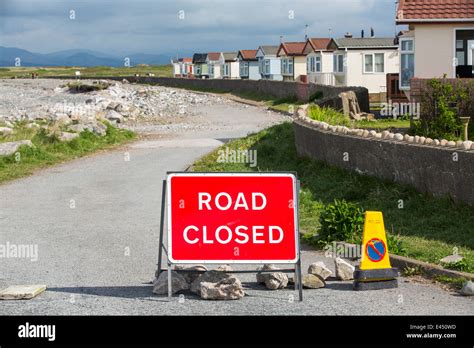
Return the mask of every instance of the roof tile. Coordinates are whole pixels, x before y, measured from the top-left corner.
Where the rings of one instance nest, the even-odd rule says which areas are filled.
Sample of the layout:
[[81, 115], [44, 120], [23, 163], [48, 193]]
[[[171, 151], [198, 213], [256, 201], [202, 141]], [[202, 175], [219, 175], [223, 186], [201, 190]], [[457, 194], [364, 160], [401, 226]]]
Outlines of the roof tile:
[[397, 21], [408, 21], [411, 19], [424, 19], [428, 20], [441, 19], [451, 19], [455, 20], [462, 19], [474, 19], [474, 0], [400, 0], [397, 12]]

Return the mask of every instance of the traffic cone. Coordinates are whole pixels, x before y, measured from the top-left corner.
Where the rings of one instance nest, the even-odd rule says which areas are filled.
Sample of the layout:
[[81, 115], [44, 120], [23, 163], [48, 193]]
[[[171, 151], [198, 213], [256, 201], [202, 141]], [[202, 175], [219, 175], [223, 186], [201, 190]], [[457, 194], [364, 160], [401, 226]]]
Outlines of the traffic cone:
[[382, 212], [370, 211], [366, 211], [365, 216], [362, 243], [362, 253], [360, 265], [356, 267], [354, 274], [354, 281], [353, 286], [354, 290], [372, 290], [394, 288], [398, 288], [397, 276], [398, 278], [398, 270], [391, 267], [388, 248], [385, 231]]

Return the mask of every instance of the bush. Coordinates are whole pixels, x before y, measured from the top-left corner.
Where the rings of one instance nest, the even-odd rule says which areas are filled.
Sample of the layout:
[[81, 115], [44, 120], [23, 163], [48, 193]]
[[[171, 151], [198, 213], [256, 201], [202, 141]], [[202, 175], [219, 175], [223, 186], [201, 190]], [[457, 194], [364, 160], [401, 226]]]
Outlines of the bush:
[[325, 244], [335, 241], [345, 241], [354, 243], [361, 238], [363, 228], [364, 220], [363, 210], [355, 204], [342, 200], [335, 200], [333, 204], [328, 204], [320, 216], [319, 222], [321, 227], [318, 236], [318, 240]]
[[432, 138], [444, 138], [450, 140], [456, 140], [461, 138], [463, 129], [459, 116], [467, 116], [472, 115], [474, 104], [473, 100], [474, 96], [474, 84], [471, 83], [467, 84], [463, 83], [459, 80], [453, 83], [445, 79], [431, 79], [421, 97], [421, 115], [420, 119], [413, 122], [411, 132], [414, 134], [422, 135]]

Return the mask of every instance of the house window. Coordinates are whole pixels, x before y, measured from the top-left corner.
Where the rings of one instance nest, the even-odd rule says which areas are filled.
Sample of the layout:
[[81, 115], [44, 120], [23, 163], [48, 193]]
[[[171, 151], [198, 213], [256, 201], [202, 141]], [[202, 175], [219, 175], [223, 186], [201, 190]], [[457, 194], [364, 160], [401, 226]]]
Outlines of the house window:
[[400, 88], [405, 89], [410, 87], [410, 81], [414, 76], [414, 39], [401, 39], [400, 44], [401, 44], [400, 55]]
[[222, 67], [222, 75], [225, 76], [229, 76], [229, 63], [225, 63]]
[[283, 58], [281, 62], [282, 62], [282, 74], [285, 75], [293, 75], [293, 60], [290, 58]]
[[316, 56], [315, 59], [315, 70], [316, 68], [315, 72], [321, 72], [322, 70], [322, 65], [321, 56]]
[[343, 73], [344, 71], [344, 55], [342, 54], [335, 54], [333, 57], [333, 71], [336, 73]]
[[248, 76], [249, 74], [249, 62], [243, 61], [241, 61], [240, 66], [240, 76]]
[[214, 75], [214, 66], [213, 64], [209, 64], [209, 73], [210, 75]]
[[263, 70], [264, 74], [270, 74], [270, 61], [269, 59], [265, 59], [264, 62]]
[[293, 59], [289, 59], [288, 62], [288, 73], [289, 75], [293, 75]]
[[383, 73], [384, 71], [384, 54], [382, 53], [377, 53], [373, 54], [365, 54], [364, 57], [364, 73]]
[[197, 65], [195, 66], [196, 74], [196, 75], [200, 75], [201, 73], [201, 65]]

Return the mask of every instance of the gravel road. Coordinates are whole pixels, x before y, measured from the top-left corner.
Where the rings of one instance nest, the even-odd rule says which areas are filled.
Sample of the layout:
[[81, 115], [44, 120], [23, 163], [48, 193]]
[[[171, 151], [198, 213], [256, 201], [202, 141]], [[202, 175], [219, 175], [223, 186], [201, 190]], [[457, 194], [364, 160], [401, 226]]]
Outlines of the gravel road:
[[[238, 301], [218, 302], [200, 300], [196, 296], [173, 297], [171, 301], [164, 297], [153, 295], [151, 284], [156, 269], [161, 191], [161, 181], [168, 170], [183, 170], [197, 159], [229, 139], [239, 137], [285, 120], [284, 116], [253, 107], [226, 101], [222, 103], [202, 104], [193, 107], [194, 115], [191, 121], [185, 118], [179, 121], [180, 125], [147, 123], [134, 125], [135, 129], [150, 135], [142, 140], [113, 151], [101, 153], [43, 170], [32, 176], [0, 186], [0, 243], [38, 245], [38, 260], [7, 258], [1, 260], [0, 286], [19, 284], [45, 284], [49, 287], [45, 293], [30, 301], [0, 301], [0, 314], [29, 315], [85, 315], [89, 314], [108, 315], [177, 315], [181, 314], [238, 315], [256, 314], [277, 315], [451, 315], [472, 314], [474, 310], [474, 299], [462, 297], [430, 284], [424, 284], [401, 278], [399, 288], [372, 292], [353, 292], [351, 282], [329, 281], [325, 289], [304, 290], [304, 303], [297, 302], [297, 293], [291, 289], [270, 291], [256, 285], [254, 275], [238, 275], [247, 288], [247, 296]], [[310, 263], [321, 260], [332, 267], [332, 262], [320, 253], [305, 249], [302, 253], [303, 271]]]

